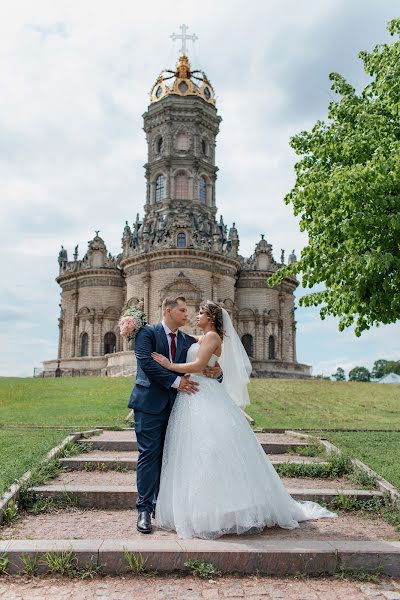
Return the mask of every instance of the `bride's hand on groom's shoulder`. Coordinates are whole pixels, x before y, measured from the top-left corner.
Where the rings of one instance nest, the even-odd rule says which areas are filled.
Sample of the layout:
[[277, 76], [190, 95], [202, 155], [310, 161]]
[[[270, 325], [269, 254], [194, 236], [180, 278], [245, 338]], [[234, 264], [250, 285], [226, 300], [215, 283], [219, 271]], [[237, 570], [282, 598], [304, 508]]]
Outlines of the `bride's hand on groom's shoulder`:
[[151, 352], [151, 357], [159, 364], [168, 370], [171, 366], [171, 362], [164, 356], [163, 355], [156, 352]]

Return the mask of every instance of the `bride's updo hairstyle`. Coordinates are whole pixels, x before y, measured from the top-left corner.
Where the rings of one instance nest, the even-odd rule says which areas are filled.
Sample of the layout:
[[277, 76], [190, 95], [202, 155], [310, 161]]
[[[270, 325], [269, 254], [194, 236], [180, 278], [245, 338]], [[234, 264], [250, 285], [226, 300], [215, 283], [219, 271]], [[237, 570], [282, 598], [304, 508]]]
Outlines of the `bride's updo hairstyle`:
[[208, 315], [213, 323], [215, 327], [216, 331], [222, 340], [224, 335], [223, 322], [223, 317], [222, 308], [217, 304], [209, 300], [206, 300], [200, 304], [200, 309]]

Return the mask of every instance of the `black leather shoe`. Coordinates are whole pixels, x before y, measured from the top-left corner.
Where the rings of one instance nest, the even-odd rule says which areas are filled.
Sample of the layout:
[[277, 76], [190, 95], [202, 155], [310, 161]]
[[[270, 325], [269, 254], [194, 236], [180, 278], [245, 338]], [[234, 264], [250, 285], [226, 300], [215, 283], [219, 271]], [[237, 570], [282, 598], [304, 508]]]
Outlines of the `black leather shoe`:
[[151, 517], [150, 512], [146, 511], [144, 511], [139, 513], [137, 523], [137, 530], [142, 533], [147, 534], [152, 532]]

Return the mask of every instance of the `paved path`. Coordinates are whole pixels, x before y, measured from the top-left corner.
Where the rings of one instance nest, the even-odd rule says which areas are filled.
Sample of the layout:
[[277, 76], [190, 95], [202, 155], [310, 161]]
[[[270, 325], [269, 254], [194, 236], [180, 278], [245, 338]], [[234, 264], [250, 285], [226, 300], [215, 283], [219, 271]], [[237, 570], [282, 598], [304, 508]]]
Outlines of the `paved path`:
[[211, 582], [189, 577], [179, 578], [137, 578], [131, 577], [99, 578], [89, 581], [56, 579], [47, 577], [29, 580], [18, 577], [0, 578], [0, 600], [66, 600], [72, 598], [77, 600], [205, 600], [239, 598], [251, 600], [368, 600], [400, 600], [400, 580], [383, 579], [379, 584], [328, 579], [258, 578], [241, 578], [225, 577]]

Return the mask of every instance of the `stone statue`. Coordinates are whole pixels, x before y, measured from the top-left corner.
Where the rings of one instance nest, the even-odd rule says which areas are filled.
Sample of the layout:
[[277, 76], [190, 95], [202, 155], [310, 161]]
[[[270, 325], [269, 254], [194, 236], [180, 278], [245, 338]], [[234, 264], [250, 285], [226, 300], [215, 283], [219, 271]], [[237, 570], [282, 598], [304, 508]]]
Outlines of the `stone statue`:
[[61, 248], [58, 257], [58, 262], [60, 266], [68, 261], [67, 250], [61, 244]]

